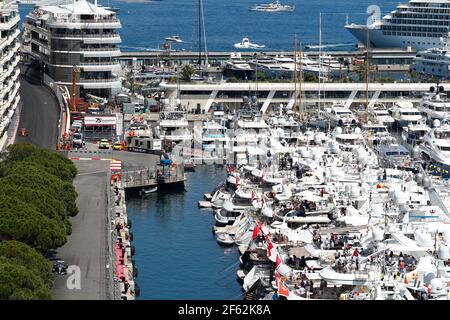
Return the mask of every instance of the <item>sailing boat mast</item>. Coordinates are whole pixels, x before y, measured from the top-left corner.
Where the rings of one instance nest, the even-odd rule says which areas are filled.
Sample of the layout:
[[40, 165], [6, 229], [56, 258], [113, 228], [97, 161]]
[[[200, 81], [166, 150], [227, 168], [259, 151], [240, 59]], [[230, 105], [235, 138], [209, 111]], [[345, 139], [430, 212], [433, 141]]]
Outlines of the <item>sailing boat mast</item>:
[[321, 57], [322, 53], [322, 14], [320, 11], [319, 20], [319, 70], [318, 89], [318, 96], [319, 94], [318, 101], [318, 114], [320, 113], [321, 105], [321, 90], [320, 86], [321, 82], [321, 70], [322, 66], [321, 61], [322, 61]]
[[198, 63], [199, 67], [201, 66], [202, 56], [202, 47], [201, 38], [202, 34], [201, 11], [201, 0], [198, 0], [198, 37], [199, 50], [198, 55], [199, 53]]
[[370, 46], [369, 37], [368, 27], [367, 26], [366, 33], [366, 80], [366, 105], [365, 122], [368, 123], [369, 103], [369, 88], [368, 90], [369, 82], [369, 44]]
[[300, 51], [299, 55], [300, 63], [300, 67], [299, 86], [299, 104], [300, 116], [300, 120], [303, 120], [303, 116], [302, 99], [302, 80], [303, 76], [302, 69], [302, 57], [303, 53], [302, 50], [302, 46], [300, 42]]
[[297, 39], [295, 34], [294, 49], [294, 72], [293, 76], [294, 88], [294, 105], [293, 109], [295, 115], [297, 111]]
[[200, 9], [201, 13], [201, 19], [203, 32], [203, 36], [205, 52], [205, 64], [207, 67], [208, 63], [208, 52], [206, 38], [206, 33], [204, 17], [203, 4], [203, 0], [200, 0], [201, 5]]

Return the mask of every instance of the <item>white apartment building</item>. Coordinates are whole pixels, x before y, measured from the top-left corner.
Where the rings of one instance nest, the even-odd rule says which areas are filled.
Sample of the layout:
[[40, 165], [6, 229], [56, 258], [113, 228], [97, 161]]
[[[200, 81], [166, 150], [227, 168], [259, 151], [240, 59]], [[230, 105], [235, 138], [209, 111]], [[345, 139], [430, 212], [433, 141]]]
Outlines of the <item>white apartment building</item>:
[[19, 26], [20, 18], [17, 6], [14, 1], [7, 0], [0, 2], [0, 153], [4, 151], [11, 137], [8, 136], [8, 128], [10, 130], [11, 120], [16, 112], [20, 100], [19, 89], [20, 86], [19, 79], [20, 70], [18, 65], [20, 58], [18, 52], [20, 45], [18, 38], [20, 33]]
[[109, 98], [121, 89], [121, 81], [118, 76], [121, 66], [117, 59], [121, 54], [118, 44], [122, 41], [116, 29], [121, 28], [121, 24], [115, 12], [85, 0], [75, 0], [72, 2], [60, 5], [40, 6], [35, 7], [27, 16], [24, 26], [28, 37], [30, 38], [32, 58], [40, 62], [44, 67], [45, 72], [60, 85], [72, 86], [72, 73], [75, 66], [80, 71], [76, 73], [77, 96], [84, 96], [89, 93], [100, 97]]

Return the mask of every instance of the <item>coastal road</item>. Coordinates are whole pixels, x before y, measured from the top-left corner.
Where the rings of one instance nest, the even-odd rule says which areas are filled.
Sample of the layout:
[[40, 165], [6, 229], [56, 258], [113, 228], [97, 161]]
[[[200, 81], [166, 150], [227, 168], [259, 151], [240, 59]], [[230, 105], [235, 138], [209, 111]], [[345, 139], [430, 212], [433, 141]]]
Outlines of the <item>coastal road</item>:
[[41, 84], [40, 73], [26, 66], [23, 66], [20, 78], [20, 94], [23, 105], [20, 118], [19, 128], [26, 128], [30, 135], [26, 137], [17, 136], [15, 142], [21, 143], [26, 142], [42, 147], [54, 149], [57, 141], [59, 117], [60, 109], [56, 98], [48, 88]]
[[77, 203], [79, 210], [78, 216], [71, 218], [72, 228], [72, 233], [69, 237], [67, 243], [56, 251], [55, 258], [61, 259], [70, 265], [77, 265], [80, 269], [80, 289], [68, 289], [67, 284], [68, 276], [58, 276], [54, 284], [53, 292], [55, 300], [77, 300], [81, 299], [96, 300], [102, 300], [109, 299], [111, 287], [108, 281], [106, 265], [108, 250], [106, 239], [107, 189], [107, 170], [109, 170], [109, 161], [74, 161], [79, 173], [74, 182], [78, 194]]

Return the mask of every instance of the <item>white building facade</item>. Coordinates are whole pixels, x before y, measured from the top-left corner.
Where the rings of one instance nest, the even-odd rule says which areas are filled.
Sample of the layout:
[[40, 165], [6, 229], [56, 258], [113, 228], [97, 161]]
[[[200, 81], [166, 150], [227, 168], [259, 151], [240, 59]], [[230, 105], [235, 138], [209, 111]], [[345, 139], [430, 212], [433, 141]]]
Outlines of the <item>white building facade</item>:
[[4, 1], [0, 3], [0, 94], [0, 153], [4, 151], [9, 141], [12, 141], [13, 136], [8, 136], [8, 131], [14, 132], [10, 135], [15, 134], [15, 130], [10, 130], [12, 125], [11, 121], [14, 115], [18, 118], [19, 111], [18, 107], [20, 100], [19, 89], [20, 85], [19, 80], [20, 69], [18, 64], [20, 59], [18, 52], [20, 45], [18, 38], [20, 34], [19, 26], [20, 18], [17, 5], [12, 1]]
[[117, 59], [121, 54], [118, 44], [122, 42], [117, 30], [122, 26], [115, 12], [85, 0], [74, 0], [71, 4], [35, 7], [27, 16], [24, 26], [31, 43], [31, 57], [42, 64], [46, 73], [59, 84], [71, 87], [73, 70], [76, 66], [78, 70], [76, 74], [77, 96], [83, 96], [90, 94], [105, 98], [109, 98], [120, 90], [121, 81], [118, 76], [121, 66]]

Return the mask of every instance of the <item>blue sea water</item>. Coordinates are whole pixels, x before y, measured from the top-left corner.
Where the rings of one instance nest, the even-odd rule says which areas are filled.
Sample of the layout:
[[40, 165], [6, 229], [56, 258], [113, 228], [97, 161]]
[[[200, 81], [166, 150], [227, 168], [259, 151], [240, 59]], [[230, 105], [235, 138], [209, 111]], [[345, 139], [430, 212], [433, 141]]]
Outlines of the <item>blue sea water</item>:
[[136, 254], [134, 258], [139, 272], [137, 282], [141, 289], [141, 299], [172, 299], [176, 300], [191, 299], [241, 299], [241, 288], [236, 279], [236, 272], [239, 268], [239, 255], [237, 247], [225, 248], [218, 245], [215, 240], [212, 231], [214, 220], [212, 211], [198, 208], [196, 203], [203, 198], [203, 192], [209, 192], [226, 178], [225, 169], [212, 166], [201, 165], [197, 167], [196, 172], [188, 173], [184, 191], [178, 192], [161, 192], [147, 197], [147, 199], [133, 198], [127, 199], [128, 214], [133, 223], [132, 231], [134, 236], [133, 244], [136, 248]]
[[[295, 11], [278, 13], [252, 12], [248, 10], [252, 5], [271, 2], [270, 0], [203, 0], [205, 26], [208, 51], [235, 51], [233, 44], [241, 41], [244, 36], [248, 36], [251, 42], [267, 46], [263, 50], [277, 50], [292, 51], [295, 34], [302, 45], [319, 44], [319, 12], [323, 14], [322, 21], [323, 43], [336, 44], [349, 44], [349, 47], [339, 47], [339, 49], [352, 49], [357, 40], [344, 28], [347, 14], [349, 22], [364, 23], [367, 19], [366, 11], [369, 5], [379, 5], [382, 15], [394, 10], [399, 0], [281, 0], [282, 4], [295, 5]], [[142, 0], [99, 0], [100, 4], [120, 8], [119, 15], [123, 26], [120, 32], [123, 42], [121, 46], [123, 51], [139, 51], [159, 49], [166, 37], [172, 35], [179, 35], [186, 43], [174, 45], [174, 49], [187, 49], [198, 50], [198, 0], [164, 0], [160, 1]], [[23, 7], [22, 12], [22, 17], [29, 8]]]

